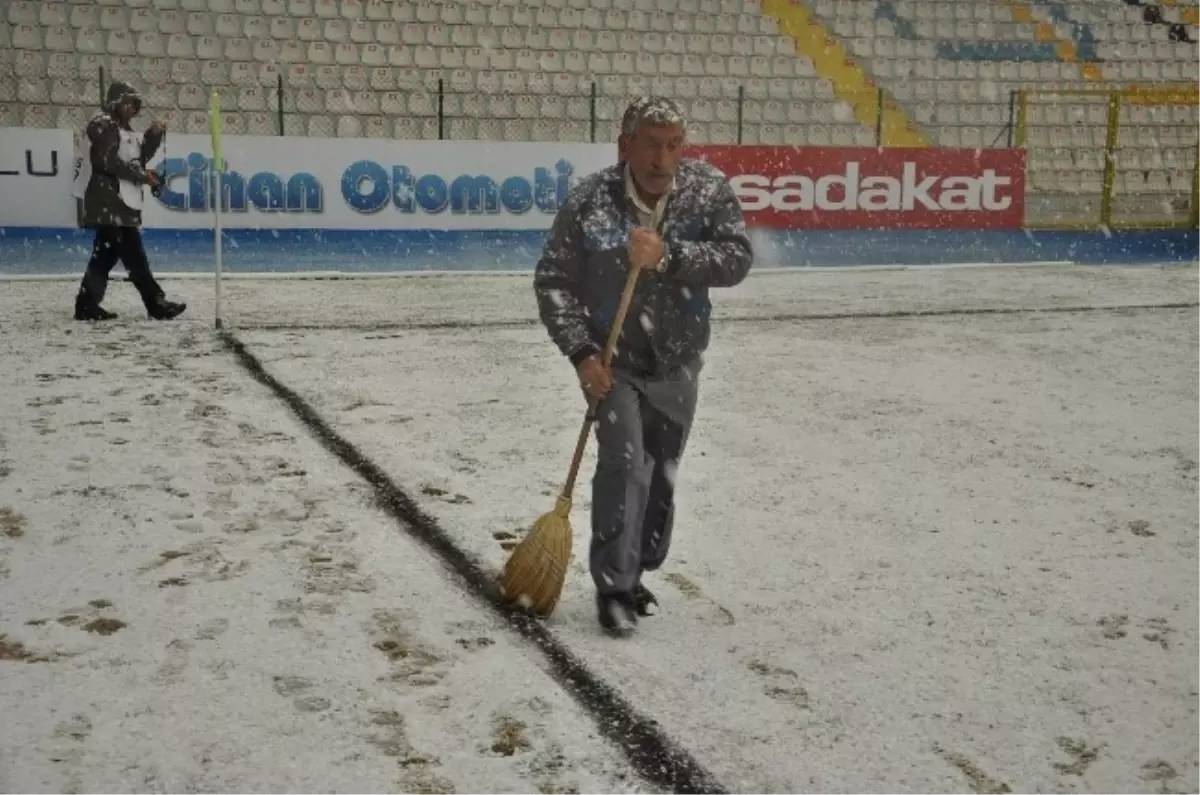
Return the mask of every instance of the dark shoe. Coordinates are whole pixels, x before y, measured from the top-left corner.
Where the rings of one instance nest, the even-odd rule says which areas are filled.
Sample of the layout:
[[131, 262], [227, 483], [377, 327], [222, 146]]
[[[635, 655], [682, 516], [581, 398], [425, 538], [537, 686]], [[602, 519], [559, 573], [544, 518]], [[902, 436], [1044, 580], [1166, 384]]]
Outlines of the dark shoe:
[[77, 299], [75, 306], [74, 319], [80, 321], [104, 321], [116, 319], [119, 316], [115, 313], [108, 311], [97, 305], [83, 300]]
[[628, 637], [633, 634], [637, 624], [637, 613], [632, 595], [605, 595], [597, 597], [598, 616], [600, 625], [609, 634], [615, 637]]
[[657, 600], [653, 593], [645, 586], [640, 583], [634, 588], [633, 597], [636, 611], [640, 616], [649, 617], [657, 614], [659, 605]]
[[183, 313], [187, 307], [186, 303], [178, 302], [172, 302], [160, 297], [155, 301], [147, 305], [147, 312], [152, 319], [159, 320], [169, 320], [174, 318]]

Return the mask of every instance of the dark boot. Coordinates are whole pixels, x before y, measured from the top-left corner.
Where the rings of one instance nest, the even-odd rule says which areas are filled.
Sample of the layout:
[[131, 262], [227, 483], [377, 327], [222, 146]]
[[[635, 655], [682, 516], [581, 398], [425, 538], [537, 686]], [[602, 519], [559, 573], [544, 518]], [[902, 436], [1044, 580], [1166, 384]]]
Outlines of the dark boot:
[[623, 594], [619, 595], [597, 595], [598, 616], [601, 627], [610, 635], [623, 638], [632, 635], [637, 625], [637, 613], [632, 595]]
[[153, 276], [144, 247], [140, 230], [134, 227], [127, 227], [119, 230], [120, 238], [120, 258], [129, 273], [129, 278], [141, 296], [149, 317], [156, 320], [167, 320], [175, 318], [186, 310], [186, 303], [167, 301], [164, 292]]
[[187, 307], [186, 303], [168, 301], [163, 295], [155, 295], [153, 298], [145, 301], [146, 308], [149, 315], [152, 319], [159, 320], [169, 320], [174, 318], [183, 313]]
[[104, 321], [116, 319], [119, 315], [104, 309], [92, 300], [85, 291], [81, 290], [77, 295], [75, 303], [74, 319], [80, 321]]
[[654, 594], [643, 584], [639, 583], [635, 587], [633, 594], [633, 598], [637, 614], [644, 617], [652, 616], [658, 614], [658, 602]]

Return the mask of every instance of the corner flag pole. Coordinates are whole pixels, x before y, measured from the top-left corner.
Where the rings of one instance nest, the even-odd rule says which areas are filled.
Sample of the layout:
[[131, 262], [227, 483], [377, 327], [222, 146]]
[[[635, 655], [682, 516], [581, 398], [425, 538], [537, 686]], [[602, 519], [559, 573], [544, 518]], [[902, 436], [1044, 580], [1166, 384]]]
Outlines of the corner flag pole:
[[211, 174], [214, 198], [214, 244], [215, 266], [215, 328], [220, 330], [223, 326], [221, 307], [222, 289], [222, 240], [221, 209], [223, 194], [221, 176], [225, 168], [221, 145], [221, 131], [220, 100], [218, 92], [215, 88], [211, 93], [210, 110], [210, 131], [213, 154]]

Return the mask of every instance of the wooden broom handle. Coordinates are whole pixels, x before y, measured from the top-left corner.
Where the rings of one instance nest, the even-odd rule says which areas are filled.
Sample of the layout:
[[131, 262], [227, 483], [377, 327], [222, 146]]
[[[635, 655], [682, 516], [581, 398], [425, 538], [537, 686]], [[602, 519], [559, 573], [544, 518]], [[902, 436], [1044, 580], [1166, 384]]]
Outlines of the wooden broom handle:
[[602, 360], [605, 366], [609, 366], [621, 333], [636, 287], [640, 273], [639, 269], [631, 267], [627, 277], [616, 316], [608, 337], [603, 353]]
[[[606, 367], [610, 366], [614, 351], [622, 330], [638, 281], [640, 270], [631, 266], [623, 291], [617, 313], [602, 355], [602, 362]], [[581, 429], [569, 473], [560, 499], [570, 500], [571, 498], [595, 415], [598, 404], [596, 399], [589, 397], [588, 411]]]

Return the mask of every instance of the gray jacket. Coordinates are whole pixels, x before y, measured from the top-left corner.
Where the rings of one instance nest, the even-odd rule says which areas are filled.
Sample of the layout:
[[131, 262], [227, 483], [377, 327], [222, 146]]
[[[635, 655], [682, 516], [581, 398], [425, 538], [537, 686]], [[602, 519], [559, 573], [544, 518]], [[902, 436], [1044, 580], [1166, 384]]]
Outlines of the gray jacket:
[[[643, 271], [613, 358], [613, 366], [639, 375], [660, 375], [696, 359], [709, 346], [710, 287], [737, 286], [748, 274], [753, 258], [740, 204], [724, 174], [706, 162], [684, 159], [676, 174], [676, 188], [669, 197], [660, 233], [665, 243], [666, 272]], [[573, 188], [557, 214], [535, 271], [534, 286], [541, 319], [558, 349], [575, 363], [603, 348], [615, 317], [629, 268], [628, 239], [640, 222], [625, 189], [623, 163], [585, 177]]]
[[123, 101], [130, 98], [140, 104], [141, 100], [134, 87], [117, 80], [110, 85], [102, 113], [95, 116], [87, 126], [86, 133], [90, 146], [89, 154], [91, 173], [84, 197], [81, 225], [87, 228], [102, 226], [118, 226], [135, 227], [141, 225], [141, 212], [126, 206], [120, 197], [118, 179], [140, 184], [147, 184], [148, 180], [144, 166], [154, 155], [161, 143], [161, 136], [146, 133], [143, 138], [139, 157], [132, 161], [122, 161], [118, 154], [121, 141], [121, 125], [116, 114], [116, 108]]

